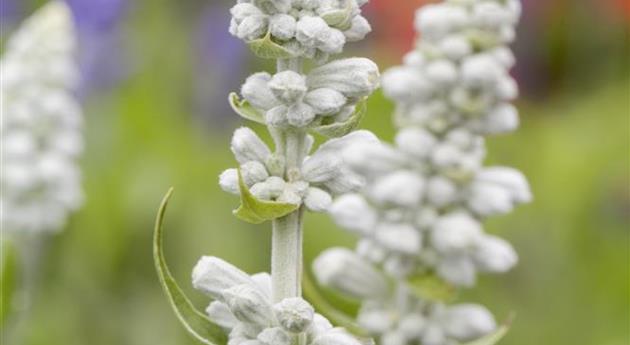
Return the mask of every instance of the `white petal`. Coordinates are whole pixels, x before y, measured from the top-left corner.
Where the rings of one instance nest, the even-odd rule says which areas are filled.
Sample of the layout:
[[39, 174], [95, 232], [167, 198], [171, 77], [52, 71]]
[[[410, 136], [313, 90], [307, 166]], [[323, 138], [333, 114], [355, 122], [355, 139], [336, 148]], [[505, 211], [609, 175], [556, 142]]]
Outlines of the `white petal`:
[[242, 164], [251, 161], [265, 162], [271, 153], [266, 144], [258, 137], [254, 131], [246, 127], [241, 127], [234, 132], [231, 144], [231, 148], [238, 162]]
[[493, 331], [496, 327], [496, 323], [491, 313], [485, 308], [479, 305], [471, 304], [460, 304], [447, 309], [443, 324], [448, 335], [460, 341], [468, 341], [476, 339]]
[[204, 256], [199, 261], [194, 268], [192, 274], [192, 281], [195, 288], [202, 291], [217, 300], [222, 300], [223, 296], [223, 291], [237, 285], [246, 284], [254, 284], [249, 275], [227, 262], [219, 258]]

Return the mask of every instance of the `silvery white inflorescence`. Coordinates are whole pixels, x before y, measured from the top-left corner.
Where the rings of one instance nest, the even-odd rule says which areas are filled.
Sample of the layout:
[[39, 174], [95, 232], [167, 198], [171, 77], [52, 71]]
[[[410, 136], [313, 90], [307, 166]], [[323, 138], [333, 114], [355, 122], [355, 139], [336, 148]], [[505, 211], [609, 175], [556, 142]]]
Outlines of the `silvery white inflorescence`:
[[312, 306], [300, 297], [287, 298], [277, 303], [272, 303], [271, 288], [271, 276], [267, 273], [259, 273], [250, 276], [232, 265], [216, 257], [202, 257], [194, 269], [192, 277], [194, 286], [215, 300], [205, 309], [211, 320], [229, 333], [229, 345], [292, 345], [297, 337], [303, 337], [305, 345], [360, 345], [360, 343], [342, 329], [334, 328], [328, 320], [315, 312]]
[[249, 43], [267, 38], [284, 48], [294, 57], [302, 57], [319, 61], [326, 61], [331, 54], [341, 53], [346, 42], [360, 41], [371, 31], [371, 27], [365, 18], [361, 16], [361, 8], [368, 0], [239, 0], [237, 5], [231, 9], [232, 19], [229, 31], [235, 36]]
[[[516, 0], [447, 0], [420, 8], [416, 14], [416, 28], [422, 35], [413, 51], [405, 56], [404, 64], [384, 72], [382, 81], [385, 94], [396, 102], [395, 120], [399, 128], [394, 145], [369, 143], [354, 145], [345, 150], [343, 156], [346, 163], [367, 181], [361, 193], [347, 194], [336, 199], [328, 211], [339, 225], [361, 237], [355, 252], [337, 248], [325, 252], [314, 262], [314, 271], [320, 283], [364, 301], [357, 321], [386, 345], [410, 344], [449, 345], [477, 338], [495, 329], [494, 319], [484, 307], [471, 305], [449, 306], [431, 300], [414, 288], [420, 277], [435, 277], [454, 286], [467, 287], [474, 285], [477, 272], [504, 273], [516, 264], [517, 256], [510, 244], [501, 238], [483, 232], [481, 222], [485, 217], [510, 212], [516, 205], [530, 201], [532, 197], [527, 180], [518, 170], [505, 167], [484, 167], [485, 147], [483, 135], [509, 132], [518, 126], [518, 114], [509, 102], [517, 96], [517, 87], [509, 72], [515, 61], [507, 45], [514, 39], [514, 29], [520, 14], [520, 3]], [[363, 274], [348, 274], [352, 270]]]
[[[227, 331], [230, 345], [360, 345], [359, 341], [341, 329], [336, 329], [301, 298], [302, 252], [302, 215], [304, 209], [322, 213], [330, 207], [333, 197], [360, 190], [366, 179], [351, 171], [340, 152], [358, 143], [378, 143], [377, 138], [368, 131], [354, 131], [363, 110], [362, 101], [380, 85], [379, 67], [366, 58], [349, 58], [325, 63], [331, 54], [340, 53], [346, 41], [360, 40], [370, 31], [369, 23], [360, 15], [359, 7], [368, 1], [346, 0], [239, 0], [232, 10], [231, 33], [247, 42], [258, 56], [277, 60], [277, 73], [260, 72], [251, 75], [241, 88], [242, 101], [236, 94], [230, 96], [232, 107], [243, 117], [266, 125], [275, 143], [273, 150], [251, 129], [242, 126], [234, 132], [231, 148], [240, 167], [225, 170], [219, 177], [220, 187], [229, 193], [241, 195], [242, 206], [234, 212], [241, 219], [252, 222], [273, 221], [271, 274], [248, 275], [220, 259], [207, 257], [202, 258], [193, 272], [193, 284], [214, 299], [207, 311], [211, 319]], [[313, 150], [314, 139], [308, 130], [333, 137]], [[303, 71], [303, 59], [313, 59], [318, 64], [308, 72]]]
[[1, 206], [1, 221], [3, 230], [25, 232], [58, 231], [63, 225], [70, 211], [77, 209], [82, 203], [80, 176], [77, 160], [83, 149], [81, 111], [73, 93], [78, 77], [77, 67], [74, 60], [75, 46], [75, 36], [71, 14], [66, 4], [60, 1], [52, 1], [28, 19], [9, 40], [0, 62], [1, 75], [0, 92], [2, 103], [1, 145], [2, 149], [1, 185], [2, 189]]

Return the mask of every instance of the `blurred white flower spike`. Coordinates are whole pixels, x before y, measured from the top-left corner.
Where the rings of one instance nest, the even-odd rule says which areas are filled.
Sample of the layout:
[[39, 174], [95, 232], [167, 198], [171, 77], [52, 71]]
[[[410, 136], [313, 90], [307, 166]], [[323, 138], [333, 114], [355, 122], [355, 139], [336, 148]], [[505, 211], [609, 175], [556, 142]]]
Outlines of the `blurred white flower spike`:
[[1, 222], [3, 231], [18, 232], [53, 232], [62, 229], [70, 212], [80, 207], [82, 203], [81, 176], [77, 161], [83, 150], [82, 128], [83, 120], [80, 107], [73, 92], [78, 80], [78, 68], [75, 62], [76, 39], [71, 11], [63, 1], [52, 1], [43, 7], [24, 22], [20, 28], [9, 39], [0, 61], [1, 133], [2, 158], [1, 171]]
[[[496, 329], [494, 318], [484, 307], [473, 305], [449, 305], [457, 288], [473, 287], [478, 272], [504, 273], [518, 262], [517, 254], [508, 242], [483, 231], [482, 222], [485, 217], [511, 212], [516, 205], [531, 201], [532, 195], [524, 175], [510, 167], [483, 167], [486, 150], [483, 136], [514, 131], [518, 125], [518, 114], [511, 102], [518, 94], [517, 84], [508, 72], [516, 60], [507, 45], [513, 40], [521, 9], [519, 0], [445, 0], [420, 7], [416, 14], [415, 26], [420, 35], [414, 50], [406, 55], [402, 66], [394, 67], [384, 73], [382, 83], [385, 95], [396, 103], [395, 122], [399, 130], [392, 145], [376, 142], [358, 143], [345, 149], [341, 159], [366, 183], [361, 191], [337, 197], [328, 210], [337, 224], [361, 237], [354, 253], [341, 249], [328, 249], [314, 262], [313, 269], [319, 283], [362, 302], [357, 322], [382, 345], [455, 345], [485, 337]], [[385, 274], [393, 284], [383, 291]]]

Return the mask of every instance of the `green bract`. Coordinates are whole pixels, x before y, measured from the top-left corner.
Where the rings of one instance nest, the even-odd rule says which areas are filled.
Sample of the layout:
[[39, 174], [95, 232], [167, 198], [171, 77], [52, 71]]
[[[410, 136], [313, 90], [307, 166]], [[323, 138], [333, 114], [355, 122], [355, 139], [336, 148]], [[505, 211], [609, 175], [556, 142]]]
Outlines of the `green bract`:
[[319, 134], [323, 135], [327, 137], [341, 137], [355, 130], [359, 125], [365, 115], [367, 106], [366, 105], [366, 99], [364, 99], [358, 103], [354, 112], [348, 119], [342, 122], [334, 122], [329, 124], [321, 123], [317, 126], [310, 128], [315, 132]]
[[257, 199], [249, 190], [247, 186], [244, 182], [239, 168], [239, 186], [241, 198], [241, 204], [239, 208], [233, 211], [234, 215], [240, 219], [253, 224], [258, 224], [285, 216], [297, 210], [301, 206], [298, 204], [291, 204]]
[[163, 252], [163, 229], [162, 225], [164, 216], [168, 202], [172, 194], [172, 187], [167, 193], [162, 202], [156, 219], [153, 243], [153, 254], [155, 266], [161, 283], [178, 318], [189, 333], [202, 343], [209, 345], [223, 345], [227, 344], [227, 338], [222, 328], [211, 321], [202, 313], [196, 309], [178, 285], [168, 269]]
[[270, 32], [266, 32], [268, 33], [262, 38], [254, 40], [248, 42], [248, 45], [250, 48], [258, 57], [266, 59], [286, 59], [293, 58], [295, 54], [288, 49], [274, 42], [271, 38]]
[[425, 274], [421, 274], [410, 277], [407, 281], [410, 288], [414, 294], [421, 298], [434, 301], [448, 302], [454, 300], [457, 294], [457, 290], [455, 287], [434, 274], [429, 273]]
[[258, 123], [265, 124], [264, 115], [259, 111], [252, 106], [248, 101], [244, 99], [240, 99], [237, 93], [233, 92], [229, 94], [229, 102], [233, 110], [239, 115], [244, 118]]

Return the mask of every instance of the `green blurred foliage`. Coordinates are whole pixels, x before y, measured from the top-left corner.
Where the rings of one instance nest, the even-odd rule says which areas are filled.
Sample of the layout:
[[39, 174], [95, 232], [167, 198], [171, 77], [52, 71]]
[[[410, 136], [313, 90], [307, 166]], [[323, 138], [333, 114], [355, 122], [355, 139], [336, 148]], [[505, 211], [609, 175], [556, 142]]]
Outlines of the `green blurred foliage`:
[[[178, 323], [160, 287], [152, 262], [151, 241], [154, 216], [162, 196], [171, 185], [176, 188], [166, 220], [166, 257], [176, 278], [201, 309], [208, 300], [189, 285], [191, 269], [201, 255], [217, 255], [252, 273], [268, 269], [270, 226], [245, 224], [230, 214], [238, 205], [238, 198], [222, 192], [217, 185], [218, 173], [235, 164], [228, 148], [230, 131], [223, 125], [213, 129], [203, 125], [190, 111], [192, 82], [190, 21], [174, 1], [140, 2], [127, 22], [125, 41], [135, 57], [133, 74], [111, 92], [96, 94], [85, 103], [87, 149], [83, 161], [86, 202], [63, 232], [48, 239], [32, 307], [24, 322], [28, 325], [24, 333], [26, 345], [86, 345], [195, 344]], [[499, 319], [514, 311], [518, 314], [512, 330], [501, 344], [510, 345], [552, 344], [627, 345], [629, 321], [629, 254], [630, 196], [628, 75], [614, 81], [604, 80], [584, 91], [564, 91], [544, 103], [521, 103], [522, 129], [515, 134], [489, 140], [490, 163], [513, 166], [523, 170], [531, 182], [536, 202], [489, 222], [488, 229], [510, 239], [521, 255], [520, 265], [508, 275], [481, 277], [479, 287], [463, 294], [460, 300], [486, 303]], [[336, 227], [326, 215], [309, 215], [306, 225], [306, 262], [310, 262], [324, 247], [353, 244], [355, 238]], [[369, 100], [368, 115], [362, 125], [389, 141], [395, 132], [390, 122], [392, 106], [379, 92]], [[352, 311], [353, 304], [334, 299], [342, 307]], [[249, 124], [268, 139], [261, 125]], [[237, 115], [228, 127], [239, 126]]]

